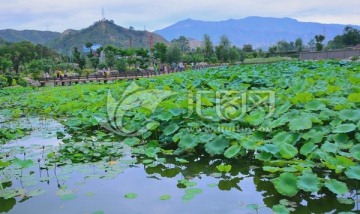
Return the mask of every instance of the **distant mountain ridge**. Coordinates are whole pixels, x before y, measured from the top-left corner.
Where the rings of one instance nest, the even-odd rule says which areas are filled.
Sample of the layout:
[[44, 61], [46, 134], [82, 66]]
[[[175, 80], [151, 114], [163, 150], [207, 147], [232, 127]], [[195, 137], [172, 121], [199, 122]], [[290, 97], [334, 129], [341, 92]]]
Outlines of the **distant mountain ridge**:
[[[215, 44], [217, 44], [221, 35], [227, 35], [232, 44], [241, 47], [245, 44], [251, 44], [256, 48], [266, 48], [275, 44], [277, 41], [284, 40], [289, 42], [294, 41], [298, 38], [302, 38], [305, 44], [309, 42], [316, 35], [320, 34], [325, 35], [325, 42], [332, 39], [337, 35], [342, 34], [344, 29], [348, 25], [336, 24], [324, 24], [312, 22], [300, 22], [295, 19], [289, 18], [279, 18], [259, 17], [253, 16], [242, 19], [231, 19], [224, 21], [202, 21], [190, 19], [183, 20], [163, 29], [155, 31], [154, 32], [161, 35], [169, 41], [180, 36], [190, 37], [198, 40], [202, 40], [204, 34], [207, 33]], [[360, 29], [360, 26], [351, 26]]]
[[88, 42], [95, 44], [96, 43], [104, 46], [107, 45], [115, 45], [124, 48], [132, 47], [141, 48], [149, 48], [151, 39], [153, 45], [159, 42], [168, 43], [164, 38], [157, 34], [146, 31], [140, 31], [124, 28], [115, 24], [113, 21], [103, 19], [84, 29], [78, 30], [69, 29], [64, 31], [63, 33], [46, 31], [28, 30], [19, 31], [15, 30], [0, 30], [0, 38], [3, 38], [5, 41], [10, 42], [29, 41], [37, 44], [41, 44], [63, 53], [68, 53], [75, 47], [81, 48]]

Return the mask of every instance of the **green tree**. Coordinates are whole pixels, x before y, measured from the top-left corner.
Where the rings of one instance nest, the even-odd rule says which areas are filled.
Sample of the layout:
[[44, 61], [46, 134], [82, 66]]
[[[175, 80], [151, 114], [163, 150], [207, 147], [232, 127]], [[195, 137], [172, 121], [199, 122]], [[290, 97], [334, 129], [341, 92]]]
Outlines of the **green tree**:
[[209, 35], [208, 34], [204, 34], [203, 39], [203, 45], [204, 55], [205, 59], [209, 59], [213, 57], [214, 55], [214, 47]]
[[190, 50], [189, 41], [185, 36], [181, 36], [177, 39], [173, 39], [171, 42], [173, 44], [177, 44], [182, 52], [189, 52]]
[[240, 58], [240, 56], [239, 51], [237, 47], [234, 46], [230, 48], [229, 51], [229, 58], [230, 62], [234, 63], [235, 62], [239, 60]]
[[179, 47], [177, 43], [173, 44], [169, 47], [167, 54], [167, 62], [170, 63], [178, 63], [182, 60], [182, 56], [180, 47]]
[[220, 40], [219, 44], [216, 48], [216, 52], [217, 58], [223, 62], [227, 62], [229, 59], [229, 55], [230, 47], [231, 43], [226, 35], [222, 35], [220, 38]]
[[316, 35], [315, 38], [315, 42], [316, 40], [315, 46], [317, 51], [322, 51], [323, 47], [322, 41], [323, 42], [325, 38], [325, 36], [321, 35]]
[[303, 42], [301, 38], [297, 38], [295, 41], [295, 47], [297, 52], [301, 52], [303, 49]]
[[72, 55], [73, 53], [74, 62], [77, 63], [80, 69], [83, 70], [85, 66], [86, 62], [85, 58], [82, 56], [80, 52], [79, 52], [77, 47], [75, 47], [74, 46], [73, 51]]
[[360, 44], [360, 31], [352, 27], [348, 26], [346, 26], [344, 30], [343, 37], [343, 41], [346, 47], [347, 46], [354, 46], [358, 44]]
[[3, 59], [1, 56], [0, 61], [0, 72], [7, 72], [13, 65], [11, 60], [4, 57]]
[[163, 63], [166, 61], [167, 50], [167, 48], [166, 44], [162, 43], [156, 43], [154, 47], [154, 56], [155, 58], [160, 60], [162, 64]]

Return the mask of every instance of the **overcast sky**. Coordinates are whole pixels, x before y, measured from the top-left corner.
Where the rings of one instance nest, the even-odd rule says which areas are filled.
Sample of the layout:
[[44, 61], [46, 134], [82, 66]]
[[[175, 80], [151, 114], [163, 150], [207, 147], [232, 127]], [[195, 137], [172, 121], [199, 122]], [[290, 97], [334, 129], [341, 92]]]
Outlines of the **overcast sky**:
[[125, 27], [133, 26], [135, 29], [142, 30], [145, 28], [150, 31], [158, 30], [185, 19], [189, 18], [199, 20], [215, 21], [244, 18], [248, 16], [279, 17], [287, 17], [294, 18], [300, 21], [307, 21], [325, 23], [352, 24], [360, 25], [360, 0], [272, 0], [176, 0], [83, 0], [0, 0], [0, 29], [11, 29], [22, 30], [27, 29], [56, 31], [61, 32], [67, 29], [74, 29], [78, 30], [87, 27], [102, 18], [102, 8], [104, 8], [106, 18], [110, 20], [114, 20], [116, 24]]

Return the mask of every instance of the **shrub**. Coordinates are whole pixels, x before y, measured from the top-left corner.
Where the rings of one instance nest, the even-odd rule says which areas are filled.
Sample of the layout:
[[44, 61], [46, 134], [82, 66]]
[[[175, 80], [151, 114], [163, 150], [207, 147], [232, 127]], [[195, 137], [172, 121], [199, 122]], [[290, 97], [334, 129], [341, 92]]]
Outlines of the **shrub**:
[[8, 86], [7, 78], [3, 77], [5, 76], [0, 76], [0, 88], [2, 88]]
[[359, 60], [359, 56], [354, 56], [350, 59], [353, 61], [355, 61]]

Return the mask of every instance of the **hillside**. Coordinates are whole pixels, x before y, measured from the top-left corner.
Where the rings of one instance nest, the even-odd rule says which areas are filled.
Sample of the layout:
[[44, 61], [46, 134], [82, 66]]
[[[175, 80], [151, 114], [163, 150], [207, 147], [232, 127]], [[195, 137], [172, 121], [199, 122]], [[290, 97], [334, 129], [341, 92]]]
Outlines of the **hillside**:
[[0, 30], [0, 37], [9, 42], [13, 42], [28, 41], [38, 44], [42, 44], [43, 45], [61, 36], [61, 33], [57, 32], [46, 31], [30, 30], [23, 30], [21, 31], [9, 29], [4, 29], [6, 30]]
[[[249, 17], [237, 20], [233, 19], [222, 21], [203, 21], [188, 19], [182, 21], [163, 29], [155, 31], [155, 33], [160, 34], [169, 41], [180, 36], [191, 37], [197, 40], [202, 40], [204, 34], [207, 32], [216, 45], [219, 41], [219, 37], [224, 34], [227, 35], [231, 42], [235, 45], [240, 47], [245, 44], [251, 44], [256, 48], [266, 48], [281, 40], [292, 41], [299, 37], [303, 39], [304, 43], [308, 43], [315, 35], [320, 34], [325, 35], [325, 42], [332, 39], [337, 35], [342, 34], [346, 25], [334, 24], [325, 24], [309, 22], [300, 22], [294, 19], [288, 18], [277, 18], [255, 17]], [[360, 26], [352, 26], [359, 29], [360, 29]]]
[[156, 34], [151, 33], [146, 31], [141, 31], [131, 30], [117, 25], [112, 21], [106, 20], [102, 20], [95, 23], [91, 26], [80, 31], [70, 30], [65, 31], [60, 37], [49, 43], [47, 45], [52, 48], [58, 51], [64, 52], [68, 52], [74, 47], [80, 48], [88, 42], [104, 45], [114, 45], [123, 48], [127, 48], [131, 46], [134, 47], [139, 47], [148, 48], [150, 44], [150, 40], [151, 34], [153, 39], [153, 44], [160, 42], [168, 43], [163, 37]]
[[[116, 25], [113, 21], [105, 20], [95, 22], [91, 27], [80, 30], [67, 29], [63, 33], [46, 31], [28, 30], [19, 31], [10, 29], [4, 30], [0, 30], [0, 38], [8, 42], [12, 42], [29, 41], [36, 44], [41, 44], [49, 47], [59, 52], [65, 53], [69, 53], [72, 49], [74, 47], [82, 48], [87, 42], [95, 43], [103, 45], [113, 45], [124, 48], [132, 47], [139, 47], [148, 48], [150, 44], [150, 38], [151, 36], [154, 45], [159, 42], [168, 43], [165, 39], [159, 35], [145, 31], [132, 30]], [[1, 39], [0, 43], [3, 42]]]

